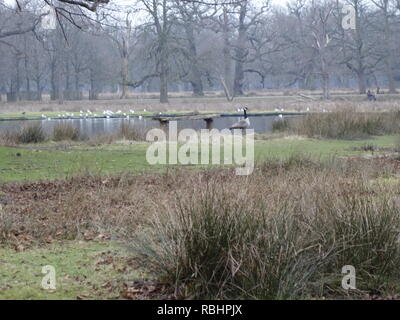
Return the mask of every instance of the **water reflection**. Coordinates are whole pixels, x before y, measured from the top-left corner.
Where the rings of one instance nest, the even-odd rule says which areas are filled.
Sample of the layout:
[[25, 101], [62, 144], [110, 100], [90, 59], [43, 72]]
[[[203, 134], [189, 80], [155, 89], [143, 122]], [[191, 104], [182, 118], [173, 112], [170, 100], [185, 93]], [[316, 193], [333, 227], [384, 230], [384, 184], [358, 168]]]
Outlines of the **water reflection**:
[[[129, 119], [122, 118], [74, 119], [68, 119], [32, 120], [18, 121], [20, 120], [6, 121], [0, 121], [0, 131], [9, 130], [7, 131], [19, 130], [20, 128], [28, 123], [41, 123], [45, 132], [51, 134], [56, 124], [61, 122], [70, 124], [79, 129], [82, 135], [89, 137], [106, 134], [112, 134], [118, 132], [122, 122], [134, 126], [140, 130], [147, 130], [153, 128], [159, 128], [159, 122], [150, 118], [146, 118], [130, 117]], [[251, 124], [250, 128], [255, 130], [258, 133], [268, 133], [272, 132], [272, 128], [273, 122], [279, 119], [277, 116], [251, 116], [249, 117]], [[206, 128], [206, 123], [202, 120], [182, 120], [177, 122], [178, 124], [178, 130], [189, 128], [197, 130]], [[237, 122], [239, 118], [234, 116], [228, 116], [214, 119], [214, 128], [221, 130], [230, 127], [233, 123]], [[293, 116], [284, 116], [288, 118]]]

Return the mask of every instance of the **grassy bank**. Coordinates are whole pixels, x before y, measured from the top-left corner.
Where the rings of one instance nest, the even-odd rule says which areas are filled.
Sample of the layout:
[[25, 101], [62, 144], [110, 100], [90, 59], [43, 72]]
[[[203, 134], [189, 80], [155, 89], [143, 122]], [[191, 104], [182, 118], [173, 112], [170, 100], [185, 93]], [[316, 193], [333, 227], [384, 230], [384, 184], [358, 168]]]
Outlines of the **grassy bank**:
[[374, 112], [358, 112], [355, 110], [340, 110], [340, 111], [310, 114], [294, 119], [283, 119], [274, 123], [274, 129], [277, 131], [286, 131], [295, 134], [311, 138], [334, 139], [364, 139], [367, 137], [389, 134], [398, 134], [400, 131], [400, 112], [396, 111], [376, 113]]
[[[127, 287], [132, 285], [135, 280], [144, 279], [146, 275], [133, 266], [126, 253], [122, 247], [107, 241], [85, 241], [54, 242], [50, 241], [45, 247], [36, 247], [24, 248], [21, 243], [17, 250], [12, 247], [0, 248], [0, 299], [115, 299], [122, 298]], [[55, 268], [56, 276], [56, 290], [47, 290], [42, 288], [41, 283], [43, 277], [42, 266], [50, 265]]]
[[400, 225], [398, 196], [400, 189], [399, 181], [389, 185], [376, 182], [376, 177], [390, 173], [390, 167], [378, 168], [362, 163], [333, 163], [326, 165], [302, 158], [278, 164], [270, 163], [257, 168], [257, 174], [243, 178], [224, 172], [190, 177], [183, 182], [175, 201], [161, 204], [152, 222], [152, 227], [139, 235], [134, 234], [131, 241], [133, 250], [141, 257], [144, 265], [151, 265], [160, 280], [174, 286], [179, 297], [231, 299], [243, 298], [260, 299], [291, 299], [347, 296], [348, 292], [341, 289], [342, 266], [353, 265], [357, 273], [357, 289], [351, 293], [358, 298], [375, 291], [381, 294], [398, 293], [396, 287], [400, 277], [397, 266], [400, 261], [400, 247], [398, 240]]
[[[399, 162], [394, 159], [339, 159], [321, 162], [305, 156], [292, 156], [286, 160], [270, 161], [257, 165], [254, 174], [248, 177], [235, 176], [234, 170], [178, 170], [173, 173], [117, 176], [99, 178], [87, 176], [67, 180], [3, 184], [0, 189], [2, 198], [9, 200], [2, 207], [0, 230], [0, 247], [8, 262], [4, 267], [3, 297], [18, 296], [18, 291], [25, 297], [44, 297], [39, 289], [19, 290], [25, 282], [29, 288], [37, 284], [40, 270], [36, 270], [41, 264], [56, 264], [58, 272], [63, 275], [72, 274], [83, 280], [64, 285], [58, 295], [72, 298], [83, 292], [83, 298], [110, 297], [126, 294], [125, 289], [117, 286], [110, 294], [92, 291], [92, 283], [97, 288], [107, 278], [120, 284], [125, 274], [101, 268], [92, 276], [98, 254], [105, 250], [115, 254], [123, 251], [118, 247], [105, 249], [111, 238], [128, 248], [127, 256], [134, 258], [134, 265], [122, 260], [131, 280], [141, 269], [149, 275], [138, 278], [150, 279], [155, 287], [165, 286], [167, 291], [159, 291], [157, 295], [172, 295], [176, 298], [343, 298], [349, 295], [340, 287], [342, 265], [354, 265], [357, 271], [357, 289], [350, 296], [366, 298], [372, 293], [383, 296], [399, 294], [398, 283], [400, 279], [397, 268], [400, 258], [398, 241], [400, 222], [398, 217], [400, 186], [398, 175]], [[76, 267], [58, 262], [70, 259]], [[88, 247], [82, 251], [80, 247], [82, 240]]]
[[[140, 172], [166, 169], [168, 166], [150, 166], [146, 160], [146, 151], [149, 144], [137, 142], [130, 144], [121, 143], [93, 146], [82, 144], [57, 143], [35, 144], [12, 147], [0, 147], [0, 181], [31, 181], [41, 179], [50, 179], [63, 178], [80, 174], [107, 175], [124, 172]], [[328, 158], [335, 155], [344, 156], [369, 155], [372, 151], [365, 150], [361, 147], [371, 145], [377, 149], [381, 148], [387, 152], [395, 148], [397, 141], [396, 136], [384, 136], [355, 141], [333, 140], [323, 140], [304, 138], [296, 136], [286, 136], [288, 137], [269, 138], [265, 140], [256, 140], [255, 147], [255, 160], [260, 162], [270, 159], [286, 158], [295, 153], [301, 153], [309, 155], [315, 158]]]
[[[142, 298], [295, 299], [399, 297], [400, 229], [400, 162], [397, 118], [386, 114], [346, 114], [330, 112], [326, 114], [312, 114], [295, 123], [284, 123], [279, 132], [269, 135], [257, 134], [255, 142], [256, 168], [251, 176], [236, 176], [232, 166], [150, 166], [146, 160], [147, 142], [136, 141], [138, 133], [123, 127], [118, 137], [103, 137], [92, 141], [76, 139], [77, 133], [68, 127], [60, 127], [52, 139], [37, 143], [15, 143], [0, 149], [0, 299], [138, 299]], [[57, 290], [49, 291], [40, 288], [43, 265], [54, 265], [57, 275]], [[357, 289], [349, 292], [341, 289], [342, 269], [343, 265], [353, 265], [356, 269]]]

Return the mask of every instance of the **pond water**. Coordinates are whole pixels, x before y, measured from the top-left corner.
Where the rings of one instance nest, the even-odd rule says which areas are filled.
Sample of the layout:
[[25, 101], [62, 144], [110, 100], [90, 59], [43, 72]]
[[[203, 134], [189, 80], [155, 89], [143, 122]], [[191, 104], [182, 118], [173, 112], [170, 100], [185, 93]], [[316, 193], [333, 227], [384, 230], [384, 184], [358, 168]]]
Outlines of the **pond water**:
[[[92, 137], [97, 135], [112, 134], [118, 132], [122, 123], [131, 125], [145, 131], [152, 128], [159, 128], [159, 121], [144, 117], [140, 119], [137, 117], [130, 117], [129, 119], [123, 118], [108, 118], [68, 119], [34, 120], [6, 120], [0, 121], [0, 132], [18, 130], [26, 124], [41, 123], [45, 132], [51, 134], [56, 124], [61, 122], [68, 123], [78, 128], [83, 136]], [[272, 128], [273, 122], [281, 119], [277, 115], [249, 116], [251, 126], [249, 127], [259, 133], [268, 133], [272, 132]], [[234, 116], [222, 116], [224, 117], [214, 119], [213, 127], [220, 130], [228, 128], [234, 123], [238, 121], [242, 117]], [[178, 122], [178, 130], [189, 128], [199, 130], [207, 127], [204, 120], [182, 120]], [[293, 115], [288, 115], [283, 118], [293, 117]]]

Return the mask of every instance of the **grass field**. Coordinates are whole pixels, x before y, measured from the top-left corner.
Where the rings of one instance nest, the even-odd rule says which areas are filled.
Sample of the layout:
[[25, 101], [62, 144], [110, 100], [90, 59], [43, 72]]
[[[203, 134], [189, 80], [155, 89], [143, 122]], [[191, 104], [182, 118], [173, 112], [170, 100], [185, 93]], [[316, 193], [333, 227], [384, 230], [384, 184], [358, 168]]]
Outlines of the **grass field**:
[[[107, 143], [92, 143], [88, 141], [49, 141], [40, 143], [0, 145], [0, 299], [115, 299], [238, 298], [275, 299], [396, 298], [400, 295], [398, 266], [400, 255], [398, 240], [400, 200], [400, 168], [398, 128], [389, 121], [391, 117], [359, 116], [352, 113], [367, 109], [375, 112], [396, 109], [396, 103], [387, 102], [380, 104], [355, 103], [346, 106], [353, 115], [343, 120], [352, 123], [343, 129], [340, 122], [330, 125], [329, 135], [340, 134], [340, 138], [324, 138], [321, 133], [319, 116], [307, 118], [307, 126], [316, 128], [302, 133], [303, 127], [289, 127], [272, 134], [256, 134], [255, 139], [255, 172], [247, 177], [235, 176], [232, 166], [176, 165], [149, 165], [146, 160], [147, 142], [111, 138]], [[350, 293], [340, 289], [340, 267], [345, 264], [355, 264], [357, 271], [358, 289]], [[41, 287], [42, 269], [46, 265], [55, 266], [57, 290], [46, 290]], [[203, 109], [197, 107], [182, 109], [187, 98], [193, 106], [191, 97], [175, 97], [179, 104], [176, 110], [220, 110], [212, 104], [220, 99], [227, 111], [234, 104], [226, 105], [222, 98], [212, 98]], [[302, 105], [334, 111], [342, 102], [336, 101], [327, 103], [314, 102]], [[272, 108], [273, 104], [262, 105], [264, 97], [243, 97], [248, 104], [253, 99], [255, 109]], [[327, 112], [327, 121], [337, 122], [341, 118]], [[349, 131], [354, 139], [344, 139], [344, 130]], [[67, 107], [76, 108], [73, 103], [66, 102]], [[95, 108], [109, 107], [100, 103]], [[369, 135], [370, 130], [381, 134]]]
[[[167, 166], [157, 165], [153, 166], [148, 164], [146, 160], [146, 150], [150, 143], [138, 142], [133, 144], [117, 144], [93, 147], [82, 145], [52, 143], [20, 146], [16, 147], [0, 147], [0, 181], [4, 182], [15, 181], [27, 181], [68, 178], [73, 176], [86, 174], [95, 175], [110, 175], [118, 173], [138, 173], [155, 171], [160, 172], [167, 170]], [[351, 156], [372, 154], [368, 151], [362, 151], [362, 147], [366, 145], [372, 145], [378, 148], [389, 149], [394, 147], [398, 139], [394, 136], [384, 136], [361, 140], [350, 141], [342, 140], [324, 140], [312, 139], [294, 136], [278, 138], [271, 138], [267, 140], [256, 140], [255, 147], [255, 162], [262, 162], [275, 159], [285, 159], [294, 154], [301, 154], [309, 156], [315, 159], [328, 159], [334, 156]]]
[[[50, 242], [44, 247], [38, 247], [25, 249], [20, 246], [17, 250], [10, 248], [0, 248], [0, 299], [116, 299], [121, 298], [126, 287], [131, 286], [134, 281], [143, 281], [147, 275], [140, 271], [127, 256], [123, 247], [116, 245], [109, 241], [96, 240], [88, 242], [80, 241]], [[42, 266], [53, 265], [56, 271], [57, 290], [46, 290], [42, 288], [41, 283], [43, 277]]]

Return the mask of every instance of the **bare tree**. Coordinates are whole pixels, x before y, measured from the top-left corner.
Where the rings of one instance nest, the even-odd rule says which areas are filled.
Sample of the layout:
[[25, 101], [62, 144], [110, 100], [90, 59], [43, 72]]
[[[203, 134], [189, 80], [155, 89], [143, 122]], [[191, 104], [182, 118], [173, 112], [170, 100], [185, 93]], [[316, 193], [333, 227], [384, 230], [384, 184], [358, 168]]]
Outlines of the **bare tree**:
[[395, 70], [394, 53], [396, 48], [395, 33], [394, 27], [395, 21], [396, 3], [392, 0], [371, 0], [378, 10], [377, 14], [377, 18], [375, 22], [376, 34], [376, 47], [378, 55], [382, 59], [390, 93], [396, 93], [395, 74]]

